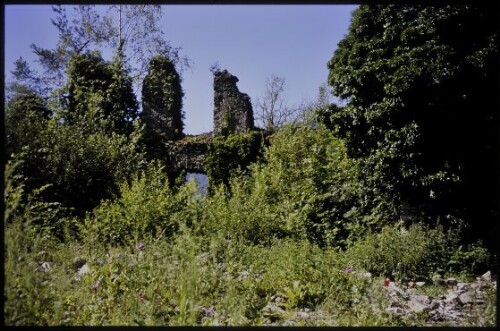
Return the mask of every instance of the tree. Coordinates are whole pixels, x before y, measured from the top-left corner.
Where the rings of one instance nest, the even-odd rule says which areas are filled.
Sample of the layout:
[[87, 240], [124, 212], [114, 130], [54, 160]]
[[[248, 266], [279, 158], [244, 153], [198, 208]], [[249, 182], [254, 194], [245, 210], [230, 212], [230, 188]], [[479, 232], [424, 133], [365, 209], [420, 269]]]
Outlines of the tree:
[[95, 129], [96, 125], [108, 131], [127, 134], [133, 130], [133, 122], [138, 116], [138, 105], [132, 87], [132, 81], [118, 56], [113, 63], [106, 63], [98, 53], [86, 53], [73, 57], [68, 64], [67, 74], [68, 80], [63, 92], [65, 93], [62, 118], [70, 124], [78, 123]]
[[99, 48], [110, 42], [113, 32], [111, 19], [100, 16], [94, 6], [82, 5], [73, 7], [73, 15], [69, 19], [66, 8], [59, 5], [52, 7], [57, 18], [51, 20], [53, 25], [57, 28], [59, 35], [59, 40], [56, 48], [52, 50], [43, 48], [34, 44], [30, 45], [34, 52], [38, 57], [39, 62], [45, 70], [43, 79], [47, 85], [59, 87], [64, 84], [64, 71], [73, 56], [87, 52], [93, 48]]
[[22, 152], [24, 146], [30, 145], [35, 138], [39, 136], [50, 116], [50, 111], [48, 110], [44, 100], [37, 94], [31, 91], [27, 91], [21, 94], [16, 94], [12, 99], [8, 101], [5, 111], [5, 149], [4, 160], [8, 160], [13, 153], [18, 153]]
[[122, 5], [112, 6], [101, 16], [93, 5], [81, 5], [73, 7], [72, 14], [68, 15], [66, 7], [58, 6], [52, 7], [57, 17], [51, 21], [59, 33], [59, 41], [55, 49], [44, 49], [32, 43], [32, 48], [37, 56], [40, 63], [46, 70], [43, 76], [46, 83], [58, 87], [64, 85], [64, 70], [72, 57], [94, 50], [109, 47], [113, 48], [116, 54], [131, 65], [131, 75], [137, 82], [142, 80], [150, 58], [156, 54], [162, 54], [183, 66], [189, 66], [188, 60], [179, 56], [179, 48], [172, 47], [166, 39], [158, 24], [163, 14], [160, 5]]
[[362, 5], [354, 14], [348, 35], [342, 40], [329, 63], [329, 82], [337, 96], [349, 103], [344, 107], [332, 107], [328, 120], [336, 133], [347, 140], [349, 155], [363, 160], [366, 185], [376, 191], [389, 193], [396, 204], [405, 203], [425, 209], [429, 215], [449, 215], [463, 219], [477, 231], [493, 227], [498, 211], [496, 192], [497, 166], [496, 92], [498, 79], [497, 6], [468, 4], [426, 7], [421, 5], [394, 5]]
[[294, 109], [287, 106], [284, 95], [285, 80], [284, 78], [273, 75], [271, 77], [266, 79], [266, 89], [262, 97], [257, 99], [255, 104], [257, 109], [256, 114], [256, 118], [267, 130], [275, 131], [284, 124], [294, 119], [295, 111]]
[[49, 93], [49, 88], [45, 85], [40, 76], [35, 70], [31, 69], [28, 63], [21, 57], [14, 63], [15, 68], [11, 73], [13, 76], [14, 80], [7, 85], [6, 94], [7, 101], [17, 95], [26, 94], [36, 93], [43, 97]]

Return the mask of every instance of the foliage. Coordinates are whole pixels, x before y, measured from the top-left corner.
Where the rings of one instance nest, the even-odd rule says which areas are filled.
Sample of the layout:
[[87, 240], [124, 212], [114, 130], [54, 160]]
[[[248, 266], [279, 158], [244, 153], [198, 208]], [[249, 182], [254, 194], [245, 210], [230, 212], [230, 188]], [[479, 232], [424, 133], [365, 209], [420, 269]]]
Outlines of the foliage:
[[348, 35], [342, 40], [328, 65], [330, 70], [329, 82], [337, 96], [349, 103], [344, 107], [332, 107], [328, 115], [331, 127], [339, 136], [346, 138], [349, 156], [364, 159], [362, 174], [373, 174], [365, 184], [369, 189], [388, 194], [396, 207], [402, 202], [417, 206], [429, 215], [450, 214], [464, 219], [478, 231], [483, 231], [484, 227], [494, 228], [495, 211], [498, 207], [493, 178], [497, 178], [496, 137], [496, 91], [498, 72], [497, 53], [496, 5], [470, 4], [429, 6], [392, 4], [388, 5], [364, 5], [355, 11]]
[[412, 225], [407, 229], [401, 226], [386, 226], [378, 233], [369, 233], [364, 239], [359, 241], [349, 249], [348, 254], [355, 265], [371, 272], [403, 282], [410, 280], [430, 280], [432, 275], [438, 273], [452, 275], [460, 272], [470, 275], [474, 275], [491, 266], [491, 257], [483, 245], [477, 244], [465, 247], [460, 244], [460, 229], [449, 229], [445, 231], [441, 225], [431, 228], [427, 225], [417, 223]]
[[71, 58], [105, 47], [111, 47], [122, 60], [126, 60], [131, 69], [133, 77], [141, 81], [144, 75], [149, 59], [155, 54], [162, 54], [185, 66], [189, 66], [188, 60], [179, 56], [179, 48], [174, 47], [165, 39], [164, 34], [158, 26], [158, 22], [162, 16], [161, 5], [122, 5], [110, 6], [102, 16], [94, 5], [82, 5], [71, 7], [72, 11], [68, 15], [68, 7], [58, 5], [52, 7], [56, 17], [51, 20], [60, 35], [56, 49], [46, 49], [33, 44], [31, 46], [40, 63], [45, 68], [45, 73], [39, 78], [52, 87], [62, 87], [64, 79], [64, 71]]
[[4, 156], [5, 160], [9, 159], [12, 153], [21, 153], [23, 146], [29, 145], [36, 137], [40, 135], [49, 118], [50, 113], [44, 101], [40, 96], [33, 92], [29, 92], [16, 94], [7, 104], [5, 111], [5, 143]]
[[83, 232], [98, 242], [104, 242], [113, 244], [127, 242], [132, 240], [139, 241], [151, 235], [158, 238], [171, 237], [179, 228], [179, 224], [188, 222], [189, 213], [185, 210], [196, 203], [191, 196], [197, 192], [193, 185], [183, 186], [178, 193], [170, 187], [168, 177], [162, 167], [153, 163], [146, 170], [133, 178], [130, 184], [125, 182], [120, 186], [120, 197], [113, 201], [103, 201], [92, 213], [87, 214], [83, 228]]
[[19, 168], [19, 173], [23, 178], [23, 182], [28, 192], [41, 187], [47, 186], [41, 195], [45, 202], [58, 202], [67, 208], [72, 208], [78, 214], [82, 214], [98, 205], [101, 199], [112, 197], [117, 191], [118, 183], [127, 180], [140, 168], [143, 161], [143, 154], [137, 151], [138, 141], [140, 135], [138, 129], [129, 137], [113, 133], [109, 135], [98, 133], [89, 134], [81, 129], [80, 125], [61, 125], [54, 119], [50, 119], [37, 138], [23, 148], [22, 153], [17, 155], [15, 159], [24, 161]]
[[[347, 157], [345, 146], [340, 140], [334, 138], [331, 132], [321, 125], [314, 129], [307, 127], [289, 127], [283, 128], [271, 137], [269, 146], [265, 151], [260, 162], [251, 166], [251, 176], [233, 176], [229, 186], [230, 196], [228, 191], [217, 187], [209, 176], [213, 195], [207, 199], [206, 216], [213, 221], [207, 222], [206, 227], [213, 227], [210, 231], [241, 240], [248, 240], [254, 243], [267, 243], [273, 238], [291, 237], [308, 240], [321, 245], [344, 246], [353, 238], [362, 235], [362, 231], [368, 227], [379, 228], [389, 220], [364, 214], [361, 205], [360, 188], [357, 179], [357, 164]], [[236, 168], [235, 156], [240, 154], [225, 154], [218, 152], [217, 157], [220, 163], [231, 160]]]
[[144, 139], [147, 147], [153, 152], [154, 147], [171, 140], [177, 140], [183, 137], [183, 121], [184, 115], [182, 111], [182, 99], [184, 95], [181, 85], [181, 78], [177, 72], [174, 64], [167, 58], [163, 56], [157, 56], [152, 58], [149, 64], [148, 71], [143, 83], [142, 92], [143, 108], [142, 119], [145, 124], [145, 128]]
[[210, 193], [218, 184], [228, 185], [230, 176], [236, 171], [245, 172], [248, 166], [257, 160], [261, 154], [265, 140], [263, 134], [257, 131], [253, 131], [243, 134], [230, 134], [227, 136], [216, 136], [208, 145], [205, 163], [209, 185], [208, 190]]
[[82, 124], [91, 132], [103, 130], [108, 133], [115, 132], [129, 135], [133, 129], [133, 122], [138, 116], [138, 105], [132, 87], [132, 82], [120, 58], [118, 56], [113, 63], [106, 63], [98, 53], [88, 53], [71, 58], [67, 69], [68, 81], [62, 92], [64, 96], [63, 101], [63, 111], [60, 115], [66, 123], [73, 124], [77, 123]]
[[14, 62], [14, 69], [11, 73], [14, 79], [14, 81], [8, 83], [5, 90], [6, 94], [6, 100], [9, 100], [13, 97], [22, 94], [36, 93], [41, 96], [45, 96], [49, 93], [50, 89], [44, 83], [37, 71], [31, 69], [28, 63], [21, 57]]

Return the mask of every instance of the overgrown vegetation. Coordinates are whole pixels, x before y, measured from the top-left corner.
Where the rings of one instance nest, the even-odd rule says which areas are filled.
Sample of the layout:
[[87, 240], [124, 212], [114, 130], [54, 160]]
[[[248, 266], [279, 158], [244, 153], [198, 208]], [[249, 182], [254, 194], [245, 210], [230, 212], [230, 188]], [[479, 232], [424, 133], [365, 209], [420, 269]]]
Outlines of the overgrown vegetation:
[[[461, 170], [477, 179], [487, 175], [492, 183], [497, 173], [486, 165], [486, 174], [476, 174], [470, 147], [465, 158], [454, 158], [461, 146], [454, 146], [452, 137], [434, 150], [431, 142], [440, 134], [430, 129], [434, 111], [440, 110], [438, 123], [444, 123], [457, 106], [461, 117], [468, 106], [443, 93], [408, 97], [432, 69], [415, 65], [425, 52], [418, 47], [412, 57], [399, 49], [400, 43], [410, 41], [427, 46], [450, 37], [442, 25], [459, 26], [489, 14], [473, 6], [453, 6], [435, 11], [413, 6], [361, 6], [356, 13], [349, 33], [330, 63], [330, 81], [337, 95], [348, 100], [346, 107], [325, 104], [325, 94], [307, 114], [307, 121], [282, 126], [269, 137], [259, 131], [215, 137], [209, 141], [206, 163], [210, 185], [207, 195], [202, 195], [195, 181], [172, 180], [168, 163], [148, 156], [142, 139], [144, 126], [138, 112], [130, 75], [122, 53], [109, 63], [92, 51], [68, 58], [66, 83], [45, 99], [20, 79], [11, 86], [14, 95], [6, 105], [6, 150], [4, 203], [5, 260], [4, 315], [6, 325], [26, 326], [121, 325], [204, 325], [387, 326], [428, 326], [426, 314], [396, 315], [386, 311], [389, 303], [383, 280], [389, 278], [404, 287], [410, 280], [431, 283], [434, 275], [472, 279], [488, 270], [496, 270], [496, 257], [488, 236], [468, 235], [479, 217], [458, 207], [469, 195], [457, 197], [464, 189], [475, 188]], [[422, 90], [453, 91], [456, 86], [492, 83], [490, 55], [498, 51], [483, 39], [491, 31], [483, 25], [475, 54], [451, 53], [436, 58], [432, 84]], [[153, 95], [159, 112], [180, 121], [182, 92], [173, 62], [162, 56], [153, 58], [143, 98]], [[464, 323], [471, 326], [494, 326], [496, 322], [496, 295], [486, 288], [482, 305], [475, 306]], [[482, 140], [489, 132], [473, 140], [480, 150], [477, 161], [489, 160], [496, 150]], [[485, 107], [491, 106], [491, 98], [473, 88], [464, 92]], [[499, 212], [489, 198], [481, 215], [488, 217]], [[442, 296], [445, 289], [431, 284], [420, 290]], [[473, 130], [490, 119], [483, 118], [469, 122]], [[403, 203], [417, 210], [408, 218], [403, 212]], [[428, 20], [438, 25], [430, 30], [417, 24]], [[455, 148], [447, 154], [436, 153], [449, 144]], [[366, 61], [361, 61], [359, 50], [369, 49]], [[470, 67], [485, 70], [483, 76], [471, 73]], [[445, 75], [448, 65], [456, 69], [450, 77]], [[182, 122], [172, 134], [182, 136]], [[154, 84], [162, 84], [163, 90], [154, 92]], [[477, 207], [478, 199], [464, 207]], [[430, 190], [429, 200], [421, 195]], [[490, 187], [484, 193], [495, 194]]]

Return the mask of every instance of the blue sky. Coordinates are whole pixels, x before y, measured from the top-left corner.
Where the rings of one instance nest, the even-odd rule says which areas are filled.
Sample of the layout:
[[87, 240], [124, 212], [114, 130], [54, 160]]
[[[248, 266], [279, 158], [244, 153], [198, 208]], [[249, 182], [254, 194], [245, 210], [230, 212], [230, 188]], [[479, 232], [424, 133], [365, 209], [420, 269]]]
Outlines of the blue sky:
[[[159, 23], [171, 44], [182, 48], [181, 54], [188, 57], [192, 63], [192, 68], [183, 73], [185, 133], [196, 134], [213, 130], [213, 76], [208, 68], [217, 61], [222, 69], [226, 69], [239, 78], [238, 86], [241, 91], [248, 94], [253, 101], [264, 93], [266, 78], [276, 74], [286, 80], [285, 97], [289, 106], [297, 106], [304, 102], [315, 100], [319, 86], [327, 81], [328, 72], [326, 65], [340, 41], [347, 33], [352, 11], [358, 6], [347, 5], [163, 5], [164, 18]], [[54, 17], [51, 6], [9, 5], [5, 7], [5, 65], [7, 81], [15, 60], [21, 56], [36, 69], [35, 57], [30, 48], [30, 44], [34, 43], [45, 48], [54, 48], [57, 42], [57, 32], [49, 20]]]

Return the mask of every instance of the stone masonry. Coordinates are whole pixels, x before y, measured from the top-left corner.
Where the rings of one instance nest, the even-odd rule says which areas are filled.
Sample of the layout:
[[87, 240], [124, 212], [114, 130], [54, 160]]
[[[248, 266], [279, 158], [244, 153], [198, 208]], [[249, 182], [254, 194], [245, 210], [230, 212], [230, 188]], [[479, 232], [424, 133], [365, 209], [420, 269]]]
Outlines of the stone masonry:
[[170, 133], [176, 132], [174, 122], [169, 118], [162, 118], [148, 108], [147, 115], [150, 113], [155, 116], [144, 117], [152, 122], [150, 126], [156, 130], [154, 132], [150, 132], [154, 140], [163, 140], [158, 149], [155, 155], [162, 155], [161, 158], [168, 163], [169, 169], [173, 171], [178, 171], [185, 170], [188, 172], [205, 173], [204, 164], [209, 142], [217, 135], [226, 135], [230, 133], [244, 133], [251, 130], [255, 130], [252, 106], [248, 95], [239, 91], [236, 85], [239, 79], [226, 70], [214, 72], [214, 132], [194, 136], [190, 135], [165, 135], [166, 131]]
[[214, 135], [225, 135], [234, 132], [245, 132], [254, 129], [254, 122], [253, 111], [250, 98], [247, 94], [240, 92], [237, 86], [238, 78], [230, 73], [226, 70], [214, 72]]

